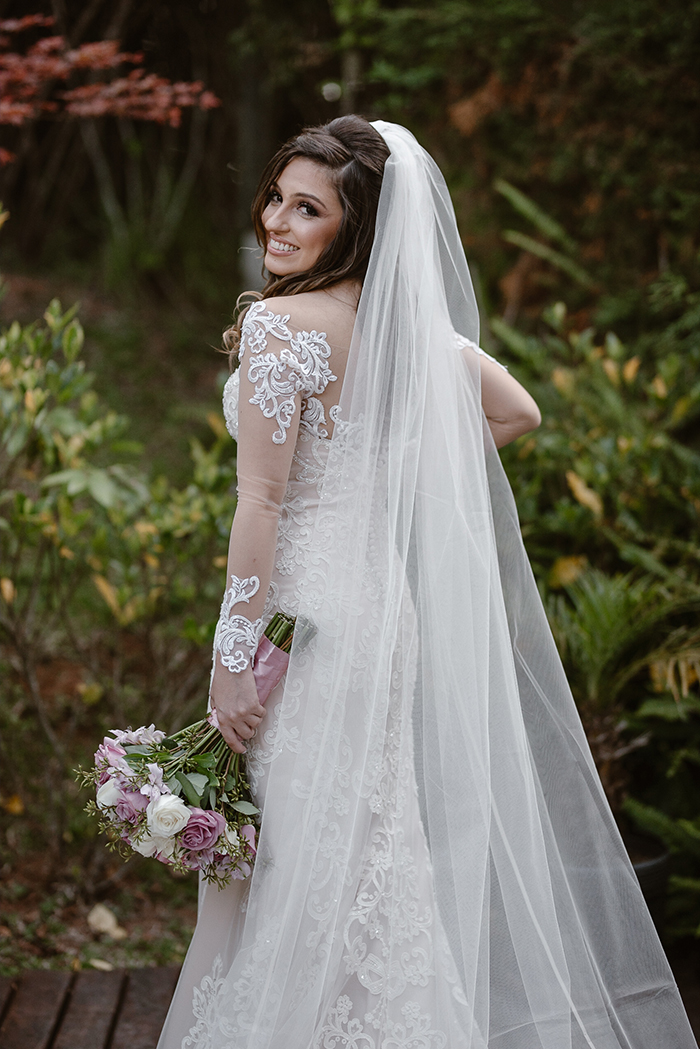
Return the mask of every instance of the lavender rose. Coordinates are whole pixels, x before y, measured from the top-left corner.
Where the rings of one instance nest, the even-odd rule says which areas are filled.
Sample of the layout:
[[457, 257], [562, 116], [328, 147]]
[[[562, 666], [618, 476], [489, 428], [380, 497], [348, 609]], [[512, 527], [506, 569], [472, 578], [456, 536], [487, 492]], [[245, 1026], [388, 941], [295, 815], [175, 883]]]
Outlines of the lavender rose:
[[185, 828], [179, 837], [179, 841], [182, 848], [191, 852], [200, 852], [211, 849], [225, 829], [226, 823], [223, 815], [217, 812], [203, 810], [199, 808], [192, 808], [190, 817]]
[[202, 870], [216, 862], [216, 854], [213, 848], [197, 851], [182, 852], [181, 855], [184, 865], [191, 870]]
[[146, 808], [148, 804], [148, 798], [137, 791], [124, 791], [121, 797], [116, 803], [115, 808], [119, 819], [127, 821], [131, 823], [136, 823], [140, 815]]

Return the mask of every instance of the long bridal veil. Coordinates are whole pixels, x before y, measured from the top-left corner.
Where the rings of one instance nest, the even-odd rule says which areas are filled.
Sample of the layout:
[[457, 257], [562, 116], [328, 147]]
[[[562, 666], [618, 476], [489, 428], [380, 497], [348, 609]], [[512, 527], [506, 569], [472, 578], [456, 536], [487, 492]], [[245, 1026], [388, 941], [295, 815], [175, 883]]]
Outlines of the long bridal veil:
[[[363, 1027], [359, 1020], [324, 1029], [323, 1049], [692, 1049], [697, 1044], [605, 799], [523, 549], [514, 503], [480, 407], [479, 356], [461, 348], [455, 333], [477, 341], [479, 317], [444, 179], [406, 129], [376, 122], [392, 152], [385, 169], [376, 234], [326, 465], [300, 614], [313, 621], [318, 633], [303, 651], [294, 650], [270, 739], [270, 760], [259, 852], [239, 939], [209, 981], [207, 1041], [182, 1043], [234, 1049], [307, 1049], [369, 943], [390, 944], [372, 967], [358, 962], [353, 971], [363, 987], [381, 997], [383, 1021]], [[379, 913], [361, 920], [362, 882], [368, 856], [384, 848], [372, 814], [382, 811], [389, 762], [398, 809], [417, 790], [432, 871], [433, 898], [456, 974], [449, 993], [461, 1005], [445, 1041], [405, 1010], [391, 1013], [421, 964], [405, 926], [420, 919], [421, 900], [405, 902], [412, 866], [394, 820], [380, 833], [391, 840], [391, 866], [375, 875], [392, 897]], [[397, 709], [410, 710], [411, 743], [391, 751]], [[346, 922], [352, 908], [359, 914], [353, 931]]]

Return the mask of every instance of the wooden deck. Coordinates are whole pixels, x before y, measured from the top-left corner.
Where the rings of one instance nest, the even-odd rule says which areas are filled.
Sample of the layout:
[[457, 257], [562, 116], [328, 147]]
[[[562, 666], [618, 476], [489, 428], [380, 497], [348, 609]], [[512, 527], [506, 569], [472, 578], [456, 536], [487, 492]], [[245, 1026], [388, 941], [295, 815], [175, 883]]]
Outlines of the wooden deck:
[[[154, 1049], [165, 1017], [178, 975], [177, 967], [105, 972], [90, 970], [74, 973], [51, 971], [29, 971], [14, 980], [0, 977], [0, 1049]], [[700, 966], [697, 954], [675, 953], [670, 950], [670, 959], [696, 1035], [700, 1042]]]
[[74, 973], [54, 971], [29, 971], [16, 979], [0, 978], [0, 1049], [154, 1049], [173, 993], [178, 974], [178, 968], [149, 968], [149, 969], [106, 972], [87, 970]]

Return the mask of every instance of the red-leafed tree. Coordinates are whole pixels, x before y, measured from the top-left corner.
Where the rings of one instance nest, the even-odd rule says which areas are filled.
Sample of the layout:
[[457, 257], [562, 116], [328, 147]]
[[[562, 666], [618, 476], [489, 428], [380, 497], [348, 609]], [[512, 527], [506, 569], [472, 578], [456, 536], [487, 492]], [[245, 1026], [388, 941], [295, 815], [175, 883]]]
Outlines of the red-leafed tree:
[[[114, 116], [149, 121], [176, 127], [180, 125], [183, 107], [196, 107], [205, 110], [220, 106], [220, 100], [200, 82], [174, 82], [147, 72], [142, 68], [143, 54], [120, 52], [118, 42], [110, 40], [89, 43], [70, 49], [62, 36], [47, 36], [30, 46], [24, 54], [9, 50], [13, 36], [29, 28], [53, 26], [52, 17], [36, 14], [0, 22], [0, 124], [21, 125], [29, 120], [48, 115], [82, 117]], [[77, 73], [111, 71], [126, 64], [137, 66], [127, 75], [108, 80], [95, 80], [69, 90], [60, 90]], [[0, 162], [7, 162], [15, 158], [3, 148]]]
[[[97, 118], [116, 117], [125, 125], [135, 120], [179, 128], [185, 107], [201, 113], [219, 106], [221, 101], [200, 82], [174, 82], [143, 69], [144, 54], [120, 51], [118, 40], [103, 40], [70, 47], [63, 35], [45, 35], [22, 51], [13, 48], [18, 35], [30, 30], [51, 30], [53, 18], [39, 14], [0, 21], [0, 125], [19, 127], [35, 120], [80, 120], [84, 146], [96, 177], [102, 205], [110, 227], [113, 242], [127, 248], [126, 255], [133, 255], [127, 244], [135, 239], [150, 246], [145, 255], [141, 250], [141, 261], [161, 257], [173, 238], [193, 186], [202, 153], [201, 146], [203, 123], [199, 122], [198, 148], [190, 151], [177, 178], [168, 179], [169, 189], [152, 194], [150, 214], [146, 214], [143, 187], [132, 196], [139, 201], [140, 215], [122, 202], [108, 158], [100, 142]], [[0, 166], [17, 159], [12, 151], [0, 145]], [[130, 176], [133, 181], [135, 172], [132, 160]], [[124, 75], [123, 66], [135, 67]]]

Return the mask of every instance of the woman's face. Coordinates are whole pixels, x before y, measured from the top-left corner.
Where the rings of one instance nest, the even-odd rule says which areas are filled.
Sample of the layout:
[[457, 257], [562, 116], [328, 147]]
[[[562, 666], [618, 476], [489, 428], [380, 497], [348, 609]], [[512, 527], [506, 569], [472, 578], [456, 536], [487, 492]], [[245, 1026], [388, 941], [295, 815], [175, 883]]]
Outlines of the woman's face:
[[342, 206], [327, 167], [306, 158], [295, 158], [283, 170], [276, 183], [271, 188], [269, 200], [262, 214], [262, 222], [267, 234], [266, 250], [264, 264], [268, 271], [278, 276], [309, 271], [335, 236], [343, 215]]

